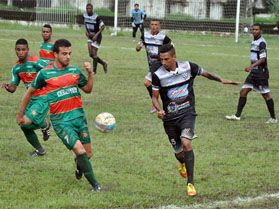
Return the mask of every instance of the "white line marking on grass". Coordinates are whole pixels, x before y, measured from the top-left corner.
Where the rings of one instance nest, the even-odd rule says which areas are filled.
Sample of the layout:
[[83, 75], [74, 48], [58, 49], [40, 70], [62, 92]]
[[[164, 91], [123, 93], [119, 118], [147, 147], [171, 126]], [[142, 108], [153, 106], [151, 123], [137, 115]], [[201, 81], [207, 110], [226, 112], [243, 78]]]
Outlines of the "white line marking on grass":
[[161, 209], [191, 209], [210, 208], [225, 207], [240, 206], [244, 206], [248, 204], [258, 202], [267, 201], [271, 199], [279, 199], [279, 191], [278, 193], [268, 194], [261, 195], [256, 197], [243, 197], [245, 198], [239, 197], [233, 200], [222, 201], [218, 201], [200, 204], [187, 205], [183, 206], [178, 206], [174, 205], [162, 206], [158, 208]]

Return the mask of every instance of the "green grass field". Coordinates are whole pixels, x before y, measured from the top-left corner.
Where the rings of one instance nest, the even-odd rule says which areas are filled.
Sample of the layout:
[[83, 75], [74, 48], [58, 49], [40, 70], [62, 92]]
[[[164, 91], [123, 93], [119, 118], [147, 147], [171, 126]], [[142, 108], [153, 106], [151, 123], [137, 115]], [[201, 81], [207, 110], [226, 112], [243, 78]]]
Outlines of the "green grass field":
[[[74, 176], [73, 156], [53, 133], [50, 140], [42, 143], [47, 150], [47, 156], [32, 159], [29, 154], [32, 150], [15, 121], [16, 116], [24, 90], [22, 83], [15, 94], [11, 94], [2, 89], [0, 93], [1, 118], [0, 125], [0, 208], [16, 208], [21, 209], [40, 208], [63, 208], [67, 209], [82, 208], [162, 208], [168, 209], [189, 208], [279, 208], [279, 125], [265, 125], [269, 115], [264, 101], [259, 94], [254, 92], [250, 94], [240, 122], [225, 121], [224, 116], [235, 112], [240, 87], [228, 86], [200, 77], [195, 80], [196, 106], [198, 114], [196, 125], [198, 137], [193, 143], [196, 158], [195, 167], [195, 184], [199, 195], [192, 199], [185, 195], [186, 183], [178, 174], [176, 161], [161, 122], [154, 114], [149, 114], [151, 102], [143, 83], [147, 68], [145, 52], [136, 53], [135, 46], [130, 33], [121, 33], [116, 37], [111, 37], [106, 30], [99, 55], [109, 62], [109, 74], [104, 74], [100, 65], [96, 76], [93, 93], [89, 95], [82, 95], [92, 137], [93, 157], [91, 161], [102, 187], [102, 193], [92, 193], [86, 180], [77, 181]], [[240, 41], [236, 44], [233, 36], [203, 35], [179, 32], [168, 32], [177, 49], [178, 60], [190, 60], [223, 77], [243, 82], [247, 75], [243, 70], [249, 63], [250, 36], [240, 37]], [[40, 27], [0, 23], [1, 32], [0, 43], [0, 83], [10, 80], [10, 69], [16, 59], [14, 48], [15, 40], [22, 37], [28, 38], [31, 54], [37, 54], [41, 40]], [[82, 62], [89, 59], [84, 31], [61, 28], [54, 28], [54, 38], [68, 38], [72, 43], [72, 64], [82, 67]], [[266, 36], [269, 50], [270, 86], [274, 99], [276, 111], [279, 115], [279, 101], [278, 36]], [[93, 118], [102, 111], [111, 112], [117, 119], [117, 129], [112, 133], [102, 134], [93, 127]], [[39, 130], [38, 134], [41, 139], [41, 134]]]

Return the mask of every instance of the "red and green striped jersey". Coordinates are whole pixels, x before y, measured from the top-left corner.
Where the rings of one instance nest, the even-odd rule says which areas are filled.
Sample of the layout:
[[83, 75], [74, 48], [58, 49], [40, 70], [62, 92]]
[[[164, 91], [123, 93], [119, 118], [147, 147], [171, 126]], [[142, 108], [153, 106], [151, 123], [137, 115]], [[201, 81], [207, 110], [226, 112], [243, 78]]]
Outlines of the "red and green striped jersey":
[[[43, 68], [47, 66], [48, 64], [46, 61], [42, 60], [35, 56], [31, 56], [33, 55], [29, 56], [28, 55], [27, 61], [24, 63], [20, 63], [19, 60], [18, 60], [13, 68], [12, 67], [11, 73], [12, 77], [10, 83], [18, 86], [21, 80], [23, 82], [26, 88], [27, 89], [36, 76], [39, 71]], [[38, 89], [33, 95], [34, 96], [41, 96], [46, 95], [46, 91], [43, 87], [42, 89]]]
[[87, 81], [85, 77], [79, 68], [75, 66], [68, 66], [63, 69], [58, 69], [52, 64], [51, 64], [39, 72], [37, 76], [32, 83], [32, 87], [36, 89], [41, 88], [45, 86], [48, 93], [48, 100], [50, 107], [50, 118], [53, 122], [56, 121], [68, 121], [79, 117], [84, 116], [84, 113], [82, 105], [81, 95], [79, 89], [86, 85]]
[[55, 41], [51, 40], [51, 41], [44, 43], [46, 42], [41, 43], [40, 48], [39, 54], [40, 58], [45, 60], [49, 62], [53, 62], [55, 58], [54, 55], [53, 49]]

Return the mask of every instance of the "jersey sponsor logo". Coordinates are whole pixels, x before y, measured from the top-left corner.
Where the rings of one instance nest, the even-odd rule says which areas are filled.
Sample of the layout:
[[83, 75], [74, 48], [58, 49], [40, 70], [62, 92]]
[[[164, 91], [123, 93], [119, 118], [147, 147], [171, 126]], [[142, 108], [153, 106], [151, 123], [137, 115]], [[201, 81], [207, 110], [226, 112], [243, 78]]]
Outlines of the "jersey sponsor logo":
[[76, 94], [78, 91], [77, 87], [73, 87], [68, 89], [63, 89], [57, 92], [57, 96], [60, 97], [71, 94]]
[[[54, 71], [50, 71], [46, 72], [46, 74], [56, 74], [58, 72]], [[55, 79], [54, 77], [53, 79]], [[57, 78], [56, 77], [56, 79], [57, 79]]]
[[76, 68], [70, 67], [72, 68], [68, 68], [68, 71], [76, 71]]
[[[167, 94], [169, 98], [173, 101], [175, 101], [175, 100], [187, 97], [189, 93], [188, 89], [188, 85], [190, 84], [185, 84], [183, 85], [178, 87], [172, 88], [168, 91], [168, 94]], [[187, 73], [185, 73], [186, 75], [187, 77]]]
[[178, 105], [176, 102], [170, 102], [168, 106], [167, 107], [168, 113], [177, 113], [179, 110], [184, 109], [190, 106], [190, 102], [188, 101], [187, 101], [183, 103]]

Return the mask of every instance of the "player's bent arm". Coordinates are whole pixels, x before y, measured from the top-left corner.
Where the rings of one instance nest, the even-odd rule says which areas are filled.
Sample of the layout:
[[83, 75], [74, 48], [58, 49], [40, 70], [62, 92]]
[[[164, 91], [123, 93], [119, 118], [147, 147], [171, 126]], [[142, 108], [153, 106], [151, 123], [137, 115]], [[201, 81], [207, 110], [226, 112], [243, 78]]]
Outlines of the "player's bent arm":
[[19, 125], [24, 123], [24, 118], [23, 120], [24, 112], [30, 101], [33, 94], [36, 90], [36, 89], [31, 86], [30, 86], [26, 92], [25, 93], [23, 97], [23, 99], [18, 113], [16, 117], [16, 120]]
[[159, 91], [157, 90], [153, 90], [152, 93], [152, 101], [153, 105], [157, 110], [157, 114], [158, 118], [163, 119], [164, 115], [165, 117], [165, 112], [161, 107], [159, 100]]
[[84, 67], [87, 72], [88, 77], [87, 80], [87, 84], [84, 86], [80, 88], [86, 93], [91, 93], [93, 88], [93, 70], [90, 63], [88, 62], [84, 62]]
[[245, 69], [246, 72], [250, 72], [253, 68], [261, 65], [265, 63], [266, 62], [266, 58], [264, 57], [265, 58], [261, 58], [254, 63], [247, 67]]
[[5, 90], [11, 93], [14, 93], [16, 91], [17, 87], [15, 84], [3, 83], [2, 85], [1, 83], [1, 88], [7, 89]]

